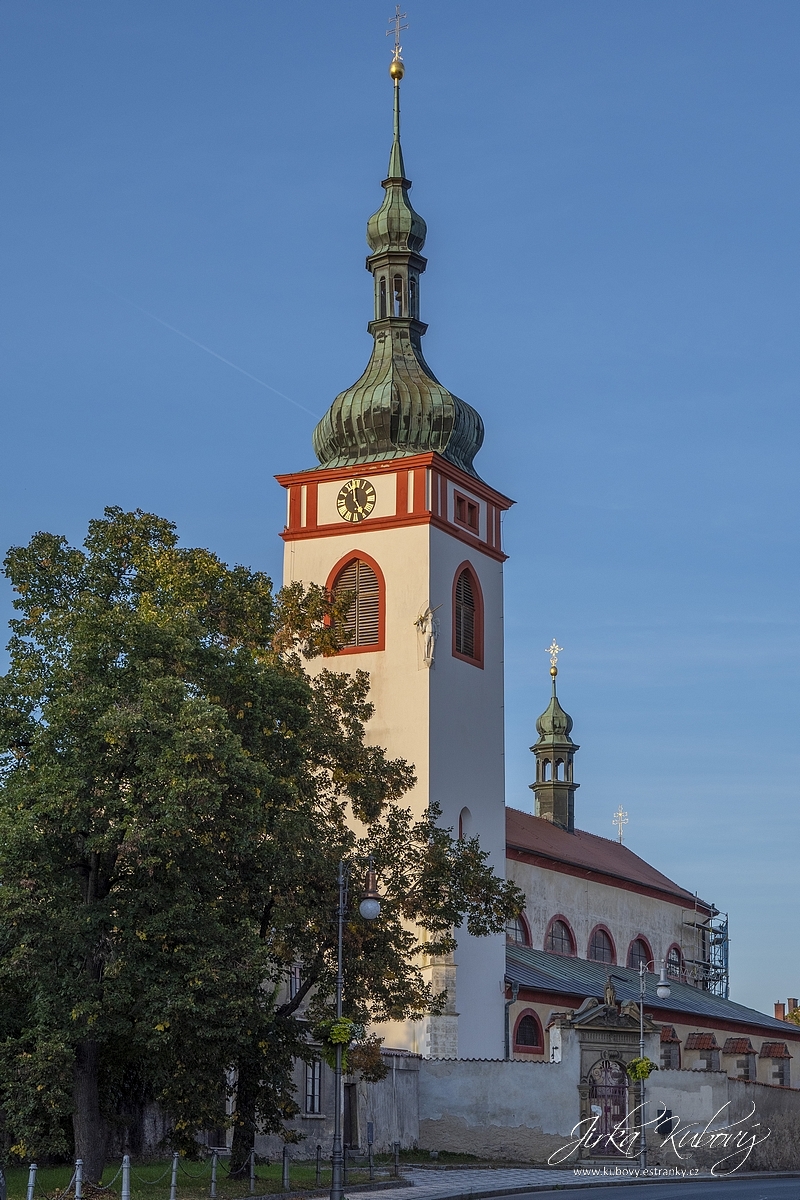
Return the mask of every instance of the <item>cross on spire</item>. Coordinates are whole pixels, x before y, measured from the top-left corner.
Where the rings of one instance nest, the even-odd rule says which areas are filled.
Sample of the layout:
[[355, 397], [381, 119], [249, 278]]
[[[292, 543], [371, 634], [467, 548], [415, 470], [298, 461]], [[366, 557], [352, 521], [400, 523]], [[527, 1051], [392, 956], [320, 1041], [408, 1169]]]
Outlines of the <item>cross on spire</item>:
[[558, 654], [562, 652], [563, 648], [559, 646], [554, 638], [550, 646], [544, 651], [550, 655], [551, 667], [557, 668]]
[[623, 810], [622, 805], [620, 804], [612, 819], [612, 824], [616, 825], [618, 829], [618, 840], [621, 845], [623, 842], [623, 826], [628, 823], [628, 816], [627, 812]]
[[402, 47], [400, 43], [401, 33], [408, 29], [408, 24], [401, 23], [407, 19], [407, 13], [401, 13], [399, 4], [398, 4], [394, 15], [389, 22], [389, 28], [386, 32], [386, 36], [394, 36], [394, 46], [393, 57], [394, 61], [402, 61]]

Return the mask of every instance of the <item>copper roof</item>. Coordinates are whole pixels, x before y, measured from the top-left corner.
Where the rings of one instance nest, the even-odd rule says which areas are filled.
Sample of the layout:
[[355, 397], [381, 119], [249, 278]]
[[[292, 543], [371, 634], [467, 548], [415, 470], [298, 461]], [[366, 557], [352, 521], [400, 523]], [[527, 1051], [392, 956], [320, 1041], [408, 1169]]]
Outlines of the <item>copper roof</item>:
[[761, 1047], [760, 1054], [760, 1058], [790, 1058], [792, 1057], [788, 1050], [786, 1043], [782, 1042], [764, 1042]]
[[[695, 896], [675, 883], [635, 854], [627, 847], [617, 841], [579, 830], [570, 832], [546, 820], [507, 806], [506, 811], [506, 840], [509, 848], [528, 852], [559, 862], [599, 875], [612, 876], [672, 896], [687, 907], [695, 907]], [[711, 909], [710, 905], [697, 901], [702, 909]]]
[[660, 1042], [663, 1044], [675, 1043], [680, 1044], [680, 1040], [677, 1035], [674, 1026], [664, 1024], [661, 1028]]
[[688, 1035], [685, 1045], [686, 1050], [714, 1050], [719, 1049], [714, 1033], [707, 1033], [693, 1032]]
[[746, 1055], [756, 1053], [749, 1039], [750, 1038], [727, 1038], [723, 1046], [722, 1052], [727, 1055], [742, 1054]]

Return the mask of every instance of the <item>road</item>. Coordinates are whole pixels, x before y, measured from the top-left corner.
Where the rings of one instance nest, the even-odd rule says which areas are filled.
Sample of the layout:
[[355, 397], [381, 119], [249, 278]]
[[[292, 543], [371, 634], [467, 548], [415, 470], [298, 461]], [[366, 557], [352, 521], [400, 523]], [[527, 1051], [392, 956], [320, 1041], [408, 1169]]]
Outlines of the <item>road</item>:
[[681, 1180], [665, 1183], [646, 1183], [604, 1187], [591, 1186], [581, 1190], [569, 1188], [521, 1193], [517, 1196], [507, 1196], [502, 1200], [545, 1200], [549, 1198], [564, 1198], [570, 1194], [576, 1197], [593, 1195], [599, 1200], [632, 1200], [635, 1196], [643, 1200], [800, 1200], [800, 1178], [786, 1179], [739, 1179], [732, 1177], [726, 1180], [706, 1181]]

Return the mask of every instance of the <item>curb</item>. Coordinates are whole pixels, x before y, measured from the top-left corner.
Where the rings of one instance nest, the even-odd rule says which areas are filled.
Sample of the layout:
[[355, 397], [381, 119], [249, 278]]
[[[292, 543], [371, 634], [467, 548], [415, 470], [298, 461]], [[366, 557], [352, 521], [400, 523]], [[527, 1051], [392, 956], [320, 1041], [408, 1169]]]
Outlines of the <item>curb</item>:
[[[602, 1182], [592, 1182], [588, 1180], [537, 1184], [450, 1193], [446, 1196], [438, 1196], [434, 1200], [488, 1200], [493, 1197], [522, 1196], [532, 1193], [550, 1193], [557, 1191], [595, 1189], [601, 1188], [687, 1182], [717, 1184], [727, 1183], [733, 1178], [745, 1180], [788, 1179], [800, 1179], [800, 1171], [785, 1172], [752, 1172], [734, 1176], [718, 1177], [707, 1175], [686, 1177], [668, 1176], [643, 1179], [610, 1179]], [[310, 1192], [271, 1193], [253, 1197], [247, 1200], [317, 1200], [329, 1195], [329, 1190]], [[344, 1200], [352, 1193], [388, 1190], [399, 1187], [415, 1187], [409, 1180], [401, 1179], [375, 1184], [359, 1184], [345, 1189]]]

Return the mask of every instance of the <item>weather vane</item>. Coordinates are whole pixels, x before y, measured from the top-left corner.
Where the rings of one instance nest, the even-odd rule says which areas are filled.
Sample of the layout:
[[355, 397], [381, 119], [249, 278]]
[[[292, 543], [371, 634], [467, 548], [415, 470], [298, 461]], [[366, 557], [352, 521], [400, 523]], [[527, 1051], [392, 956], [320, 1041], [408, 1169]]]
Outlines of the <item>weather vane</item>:
[[390, 27], [386, 32], [386, 36], [394, 36], [394, 43], [393, 61], [402, 61], [402, 47], [400, 43], [401, 33], [408, 29], [408, 24], [401, 23], [407, 19], [407, 14], [400, 11], [400, 5], [398, 4], [394, 15], [389, 22]]
[[627, 812], [623, 810], [621, 803], [612, 820], [612, 824], [616, 825], [618, 829], [618, 840], [621, 845], [623, 842], [623, 826], [628, 823], [628, 816]]
[[551, 667], [557, 670], [558, 654], [562, 652], [563, 648], [558, 645], [555, 639], [553, 639], [552, 644], [544, 651], [550, 655]]

